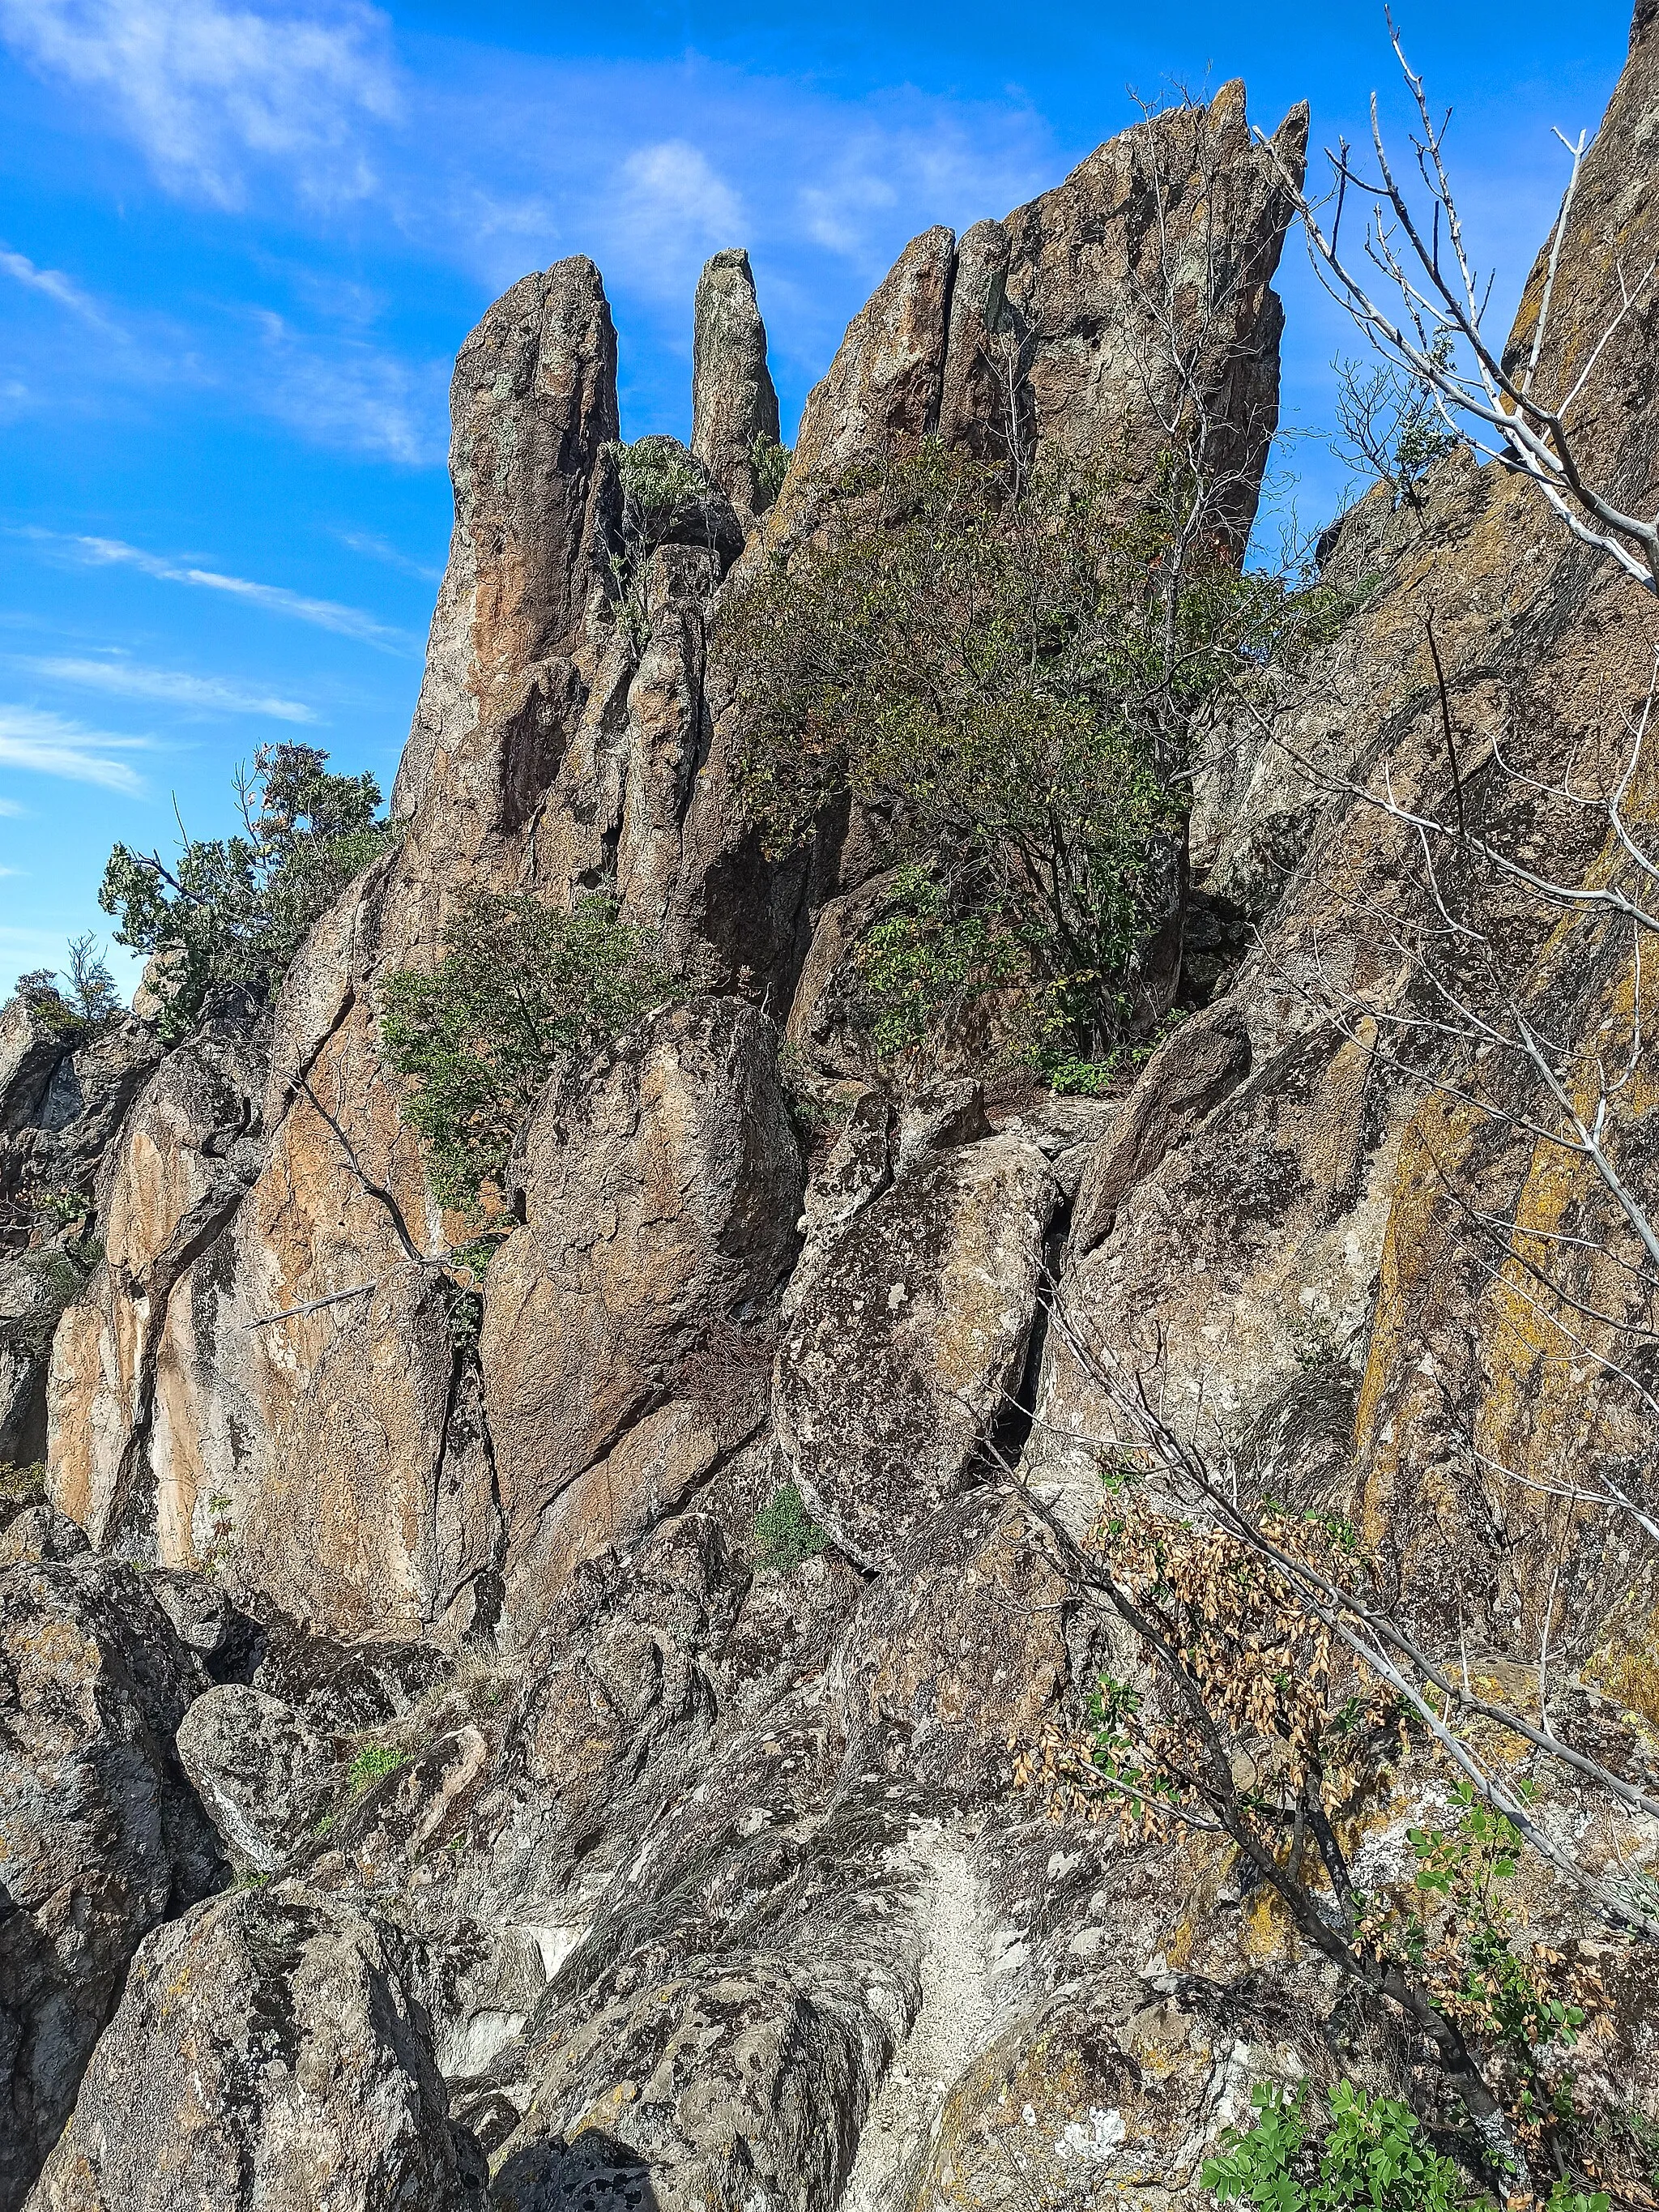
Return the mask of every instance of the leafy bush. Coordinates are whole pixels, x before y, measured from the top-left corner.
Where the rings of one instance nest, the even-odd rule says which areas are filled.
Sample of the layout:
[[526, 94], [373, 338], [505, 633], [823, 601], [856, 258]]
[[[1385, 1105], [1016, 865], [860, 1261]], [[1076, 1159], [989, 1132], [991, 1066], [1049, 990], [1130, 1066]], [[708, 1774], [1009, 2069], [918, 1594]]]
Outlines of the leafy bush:
[[46, 1502], [46, 1463], [38, 1462], [21, 1466], [0, 1462], [0, 1504], [19, 1509], [25, 1509]]
[[893, 860], [924, 864], [935, 888], [866, 963], [890, 977], [875, 1016], [909, 1037], [932, 1003], [945, 1010], [993, 948], [1063, 1012], [1073, 1053], [1091, 1054], [1141, 1016], [1139, 957], [1172, 896], [1185, 801], [1180, 780], [1196, 734], [1228, 689], [1302, 648], [1323, 620], [1323, 599], [1237, 565], [1213, 532], [1194, 538], [1176, 519], [1182, 488], [1171, 480], [1148, 511], [1127, 515], [1123, 488], [1105, 472], [1074, 465], [1039, 469], [1012, 499], [997, 471], [933, 444], [878, 478], [853, 479], [812, 541], [758, 567], [721, 606], [718, 635], [743, 708], [738, 779], [748, 816], [774, 854], [802, 845], [830, 805], [851, 797], [880, 828]]
[[647, 436], [630, 445], [616, 442], [605, 449], [616, 465], [622, 501], [619, 525], [620, 546], [611, 554], [610, 565], [617, 614], [637, 656], [648, 639], [652, 611], [647, 598], [649, 557], [662, 543], [689, 538], [714, 547], [719, 535], [714, 508], [719, 490], [707, 468], [675, 440], [664, 436]]
[[1452, 2212], [1477, 2197], [1458, 2166], [1423, 2142], [1419, 2123], [1406, 2105], [1382, 2096], [1370, 2097], [1350, 2082], [1338, 2082], [1329, 2093], [1329, 2126], [1316, 2144], [1316, 2160], [1304, 2160], [1310, 2092], [1261, 2083], [1251, 2093], [1255, 2119], [1249, 2131], [1225, 2130], [1221, 2154], [1205, 2162], [1200, 2180], [1222, 2205], [1243, 2200], [1258, 2212], [1349, 2212], [1363, 2206], [1373, 2212]]
[[239, 774], [236, 787], [244, 832], [222, 840], [185, 840], [173, 866], [118, 843], [111, 855], [100, 895], [100, 905], [118, 921], [117, 942], [147, 953], [165, 955], [158, 994], [163, 1001], [162, 1033], [172, 1042], [187, 1032], [215, 985], [236, 981], [268, 992], [278, 981], [313, 925], [350, 881], [389, 845], [392, 831], [378, 816], [381, 793], [373, 775], [344, 776], [327, 772], [325, 751], [284, 742], [258, 749], [252, 776]]
[[423, 1140], [433, 1191], [443, 1206], [469, 1214], [499, 1212], [514, 1145], [550, 1079], [611, 1042], [672, 988], [658, 944], [650, 933], [622, 922], [614, 899], [599, 894], [582, 898], [568, 914], [552, 908], [532, 894], [477, 893], [462, 905], [445, 931], [444, 959], [430, 974], [404, 970], [389, 980], [385, 994], [382, 1035], [389, 1063], [416, 1086], [404, 1103], [405, 1118]]
[[1006, 987], [1024, 970], [1021, 944], [994, 913], [983, 911], [950, 912], [945, 889], [921, 865], [911, 864], [898, 871], [881, 918], [867, 929], [852, 957], [862, 1013], [878, 1057], [921, 1063], [930, 1040], [956, 1025], [973, 1001]]
[[763, 512], [775, 501], [787, 473], [792, 454], [790, 447], [772, 441], [763, 435], [757, 438], [751, 449], [751, 459], [757, 489], [757, 512]]
[[752, 1532], [755, 1564], [758, 1569], [786, 1573], [829, 1547], [830, 1537], [810, 1519], [797, 1486], [792, 1482], [781, 1485], [755, 1517]]
[[[1307, 2119], [1311, 2091], [1259, 2083], [1252, 2092], [1253, 2124], [1248, 2130], [1224, 2130], [1220, 2154], [1205, 2162], [1200, 2180], [1222, 2205], [1243, 2201], [1259, 2212], [1457, 2212], [1457, 2208], [1492, 2203], [1456, 2164], [1425, 2141], [1419, 2124], [1407, 2105], [1382, 2095], [1370, 2096], [1351, 2082], [1339, 2081], [1328, 2094], [1328, 2124], [1314, 2138]], [[1581, 2191], [1565, 2179], [1555, 2181], [1547, 2201], [1548, 2212], [1611, 2212], [1608, 2194]]]

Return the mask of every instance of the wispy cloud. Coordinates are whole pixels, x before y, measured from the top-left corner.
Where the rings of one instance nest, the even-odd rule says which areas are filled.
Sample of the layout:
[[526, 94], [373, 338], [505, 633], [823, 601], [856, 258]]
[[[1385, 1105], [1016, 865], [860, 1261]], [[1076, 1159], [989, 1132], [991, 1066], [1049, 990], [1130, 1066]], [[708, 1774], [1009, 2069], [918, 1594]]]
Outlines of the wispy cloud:
[[252, 317], [262, 336], [263, 361], [257, 384], [262, 408], [316, 443], [362, 452], [405, 465], [420, 466], [441, 459], [445, 442], [444, 395], [449, 371], [447, 362], [412, 362], [355, 337], [318, 342], [272, 311], [259, 308]]
[[303, 197], [325, 203], [364, 195], [374, 187], [375, 170], [360, 135], [362, 123], [390, 120], [400, 105], [386, 15], [356, 0], [329, 0], [299, 7], [227, 3], [227, 0], [0, 0], [0, 33], [36, 70], [67, 82], [101, 104], [170, 189], [230, 209], [245, 204], [252, 170], [276, 166], [287, 171]]
[[107, 333], [112, 327], [106, 315], [75, 281], [62, 271], [39, 266], [23, 254], [0, 247], [0, 270], [22, 286], [46, 297], [92, 327]]
[[148, 667], [122, 656], [105, 659], [57, 656], [16, 657], [14, 665], [52, 683], [126, 697], [151, 700], [202, 713], [248, 714], [298, 723], [312, 723], [319, 719], [313, 709], [303, 702], [255, 691], [220, 678], [202, 677], [187, 672]]
[[308, 597], [288, 589], [197, 566], [185, 558], [155, 555], [120, 540], [94, 536], [68, 535], [31, 530], [23, 533], [62, 548], [69, 557], [91, 567], [127, 566], [156, 579], [225, 593], [264, 611], [388, 650], [408, 651], [416, 643], [407, 633], [384, 623], [365, 611], [337, 602]]
[[436, 583], [442, 580], [442, 568], [416, 561], [383, 537], [370, 532], [336, 532], [337, 539], [346, 548], [399, 570], [425, 582]]
[[0, 766], [100, 787], [136, 797], [144, 789], [141, 778], [126, 761], [109, 755], [144, 747], [146, 740], [92, 729], [57, 714], [23, 706], [0, 704]]

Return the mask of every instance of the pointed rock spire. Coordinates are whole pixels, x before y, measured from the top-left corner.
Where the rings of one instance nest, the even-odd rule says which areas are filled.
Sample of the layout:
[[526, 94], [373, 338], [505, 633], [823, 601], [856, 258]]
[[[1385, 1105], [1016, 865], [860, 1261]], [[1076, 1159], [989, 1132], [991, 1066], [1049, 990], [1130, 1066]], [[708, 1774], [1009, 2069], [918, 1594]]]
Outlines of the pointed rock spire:
[[692, 451], [708, 468], [743, 518], [751, 517], [758, 507], [754, 453], [757, 440], [776, 446], [781, 433], [778, 400], [767, 363], [767, 342], [746, 250], [740, 247], [717, 252], [706, 264], [696, 288], [694, 318]]

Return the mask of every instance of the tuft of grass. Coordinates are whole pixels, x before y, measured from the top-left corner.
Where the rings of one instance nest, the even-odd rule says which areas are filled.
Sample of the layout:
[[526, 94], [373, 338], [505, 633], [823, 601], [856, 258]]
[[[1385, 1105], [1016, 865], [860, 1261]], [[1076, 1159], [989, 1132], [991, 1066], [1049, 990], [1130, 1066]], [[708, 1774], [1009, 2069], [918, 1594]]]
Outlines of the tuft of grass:
[[751, 1529], [756, 1568], [785, 1574], [829, 1547], [829, 1535], [811, 1520], [796, 1486], [790, 1481], [778, 1486], [769, 1503], [757, 1512]]
[[381, 1745], [369, 1745], [359, 1750], [352, 1759], [348, 1772], [348, 1784], [353, 1796], [361, 1795], [406, 1763], [406, 1754], [391, 1747]]

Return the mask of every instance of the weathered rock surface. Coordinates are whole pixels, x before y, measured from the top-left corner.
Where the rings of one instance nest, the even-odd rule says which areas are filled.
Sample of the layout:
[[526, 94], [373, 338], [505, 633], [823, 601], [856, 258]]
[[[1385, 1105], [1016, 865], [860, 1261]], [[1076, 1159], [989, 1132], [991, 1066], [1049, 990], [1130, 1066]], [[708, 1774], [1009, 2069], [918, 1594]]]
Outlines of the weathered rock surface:
[[60, 1205], [81, 1198], [89, 1218], [95, 1170], [137, 1091], [161, 1055], [160, 1043], [144, 1023], [129, 1018], [88, 1038], [47, 1023], [18, 995], [0, 1009], [0, 1463], [31, 1463], [44, 1457], [46, 1440], [46, 1385], [52, 1336], [64, 1307], [81, 1292], [91, 1262], [76, 1224], [57, 1225], [36, 1209], [43, 1194]]
[[155, 1932], [135, 1960], [120, 2008], [92, 2058], [72, 2119], [28, 2200], [30, 2212], [174, 2212], [184, 2203], [216, 2212], [309, 2212], [324, 2204], [343, 2212], [458, 2212], [477, 2202], [482, 2163], [473, 2146], [451, 2131], [445, 2094], [419, 2019], [404, 1994], [392, 1958], [369, 1921], [337, 1900], [287, 1883], [219, 1898]]
[[776, 1071], [776, 1036], [766, 1019], [739, 1001], [708, 999], [659, 1014], [621, 1044], [568, 1110], [550, 1100], [526, 1141], [525, 1226], [508, 1238], [489, 1266], [479, 1352], [498, 1487], [508, 1533], [509, 1611], [533, 1620], [582, 1557], [627, 1540], [665, 1510], [679, 1506], [719, 1456], [720, 1442], [686, 1364], [722, 1331], [741, 1344], [763, 1326], [794, 1254], [799, 1201], [799, 1158]]
[[766, 337], [746, 250], [738, 247], [715, 253], [705, 264], [697, 286], [694, 307], [692, 451], [708, 468], [740, 514], [752, 518], [760, 505], [756, 477], [756, 446], [776, 447], [781, 437], [778, 400], [767, 363]]
[[308, 1836], [332, 1805], [341, 1777], [337, 1746], [313, 1729], [295, 1709], [250, 1685], [230, 1683], [213, 1687], [194, 1701], [176, 1734], [177, 1754], [231, 1862], [240, 1870], [269, 1875]]
[[[1402, 1012], [1433, 1012], [1401, 957], [1401, 926], [1419, 897], [1419, 849], [1360, 794], [1382, 774], [1433, 808], [1453, 806], [1443, 713], [1449, 717], [1477, 834], [1577, 883], [1595, 865], [1599, 820], [1549, 790], [1612, 787], [1652, 668], [1647, 602], [1576, 544], [1524, 480], [1454, 452], [1397, 510], [1379, 487], [1328, 537], [1328, 570], [1359, 603], [1269, 729], [1224, 771], [1200, 823], [1199, 849], [1226, 895], [1266, 915], [1263, 941], [1224, 999], [1154, 1057], [1085, 1179], [1064, 1299], [1127, 1376], [1142, 1373], [1190, 1432], [1295, 1494], [1358, 1471], [1368, 1528], [1407, 1561], [1421, 1603], [1499, 1645], [1536, 1646], [1548, 1590], [1571, 1591], [1569, 1640], [1589, 1663], [1638, 1562], [1603, 1516], [1558, 1525], [1545, 1497], [1579, 1453], [1632, 1468], [1644, 1455], [1630, 1400], [1612, 1389], [1585, 1401], [1561, 1337], [1504, 1287], [1470, 1215], [1556, 1226], [1588, 1200], [1590, 1176], [1560, 1152], [1408, 1079], [1434, 1058], [1360, 1023], [1321, 1021], [1321, 1000], [1352, 984]], [[1560, 280], [1572, 300], [1554, 345], [1617, 311], [1616, 259], [1654, 220], [1632, 196], [1630, 155], [1659, 116], [1659, 40], [1640, 13], [1629, 63], [1589, 160]], [[1624, 956], [1585, 920], [1553, 942], [1553, 915], [1517, 913], [1506, 923], [1505, 975], [1549, 1033], [1588, 1038], [1632, 987]], [[1611, 364], [1584, 388], [1581, 457], [1605, 482], [1648, 483], [1659, 423], [1651, 393]], [[1039, 1411], [1057, 1430], [1111, 1434], [1109, 1413], [1060, 1343], [1053, 1346]], [[1084, 1472], [1060, 1444], [1041, 1453], [1055, 1480]], [[1610, 1266], [1586, 1304], [1623, 1310]], [[1516, 343], [1538, 308], [1541, 266], [1521, 307]], [[1490, 772], [1498, 746], [1514, 774]]]
[[[1129, 481], [1143, 481], [1168, 434], [1161, 422], [1177, 413], [1176, 356], [1212, 420], [1217, 475], [1238, 486], [1229, 522], [1242, 545], [1255, 514], [1255, 489], [1278, 420], [1278, 343], [1283, 313], [1270, 287], [1291, 211], [1276, 162], [1298, 178], [1306, 155], [1307, 109], [1293, 110], [1267, 149], [1250, 138], [1242, 83], [1231, 82], [1207, 106], [1176, 107], [1103, 144], [1061, 185], [1000, 221], [978, 223], [958, 240], [941, 228], [914, 240], [848, 332], [828, 374], [811, 395], [769, 538], [775, 541], [809, 520], [825, 483], [910, 450], [930, 434], [1002, 460], [1012, 442], [1030, 455], [1051, 450], [1122, 467]], [[1159, 254], [1174, 264], [1177, 328], [1168, 327]]]
[[216, 1841], [173, 1752], [173, 1735], [205, 1677], [134, 1569], [76, 1550], [39, 1510], [13, 1525], [0, 1574], [0, 2207], [15, 2212], [72, 2110], [82, 2071], [120, 1994], [128, 1963], [143, 1936], [224, 1879]]

